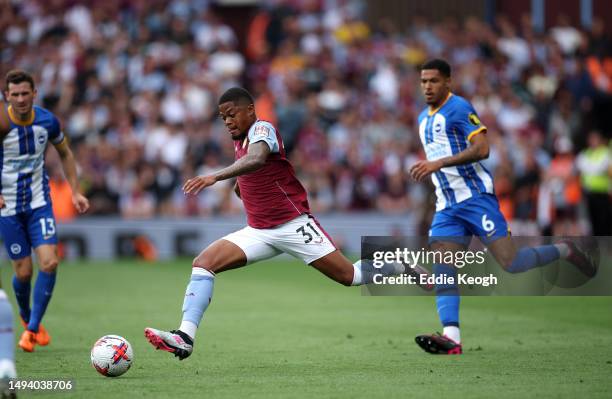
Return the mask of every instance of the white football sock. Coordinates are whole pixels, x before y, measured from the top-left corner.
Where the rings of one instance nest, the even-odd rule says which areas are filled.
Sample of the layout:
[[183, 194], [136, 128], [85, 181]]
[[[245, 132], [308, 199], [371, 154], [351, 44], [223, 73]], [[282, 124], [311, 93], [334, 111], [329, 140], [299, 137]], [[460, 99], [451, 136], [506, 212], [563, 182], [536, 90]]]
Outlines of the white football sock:
[[568, 244], [564, 243], [555, 243], [557, 244], [552, 244], [559, 250], [560, 256], [560, 258], [565, 259], [569, 256], [570, 252], [570, 248], [569, 248]]
[[363, 281], [361, 269], [361, 260], [359, 260], [353, 264], [354, 271], [353, 280], [351, 284], [353, 286], [362, 285]]
[[179, 330], [185, 333], [193, 340], [195, 339], [196, 334], [198, 326], [194, 323], [190, 321], [183, 320], [180, 325]]
[[406, 272], [406, 268], [403, 264], [397, 263], [384, 264], [381, 268], [374, 267], [372, 260], [359, 260], [353, 264], [354, 272], [352, 283], [353, 286], [372, 283], [375, 275], [392, 276], [400, 275]]
[[461, 341], [459, 328], [455, 326], [447, 326], [443, 328], [443, 335], [451, 339], [457, 343], [460, 343]]

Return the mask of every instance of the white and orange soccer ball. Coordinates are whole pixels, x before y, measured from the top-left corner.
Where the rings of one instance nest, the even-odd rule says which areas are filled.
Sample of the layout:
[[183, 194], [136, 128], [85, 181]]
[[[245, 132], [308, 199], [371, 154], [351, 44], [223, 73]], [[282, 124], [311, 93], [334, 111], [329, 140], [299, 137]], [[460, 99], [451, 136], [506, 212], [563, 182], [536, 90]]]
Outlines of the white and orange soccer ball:
[[101, 374], [108, 377], [116, 377], [122, 375], [130, 368], [133, 361], [133, 352], [131, 344], [123, 337], [116, 335], [105, 335], [96, 341], [91, 351], [91, 365]]

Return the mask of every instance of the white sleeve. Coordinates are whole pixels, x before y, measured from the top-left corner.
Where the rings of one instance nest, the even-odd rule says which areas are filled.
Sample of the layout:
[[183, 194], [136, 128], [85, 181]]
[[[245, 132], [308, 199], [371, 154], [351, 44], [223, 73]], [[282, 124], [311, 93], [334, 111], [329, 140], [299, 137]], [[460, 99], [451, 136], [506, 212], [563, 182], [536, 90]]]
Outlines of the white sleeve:
[[261, 141], [265, 141], [268, 145], [272, 153], [279, 152], [279, 145], [278, 140], [276, 135], [276, 131], [273, 125], [267, 122], [263, 121], [258, 121], [253, 124], [249, 130], [248, 135], [249, 142], [253, 143]]

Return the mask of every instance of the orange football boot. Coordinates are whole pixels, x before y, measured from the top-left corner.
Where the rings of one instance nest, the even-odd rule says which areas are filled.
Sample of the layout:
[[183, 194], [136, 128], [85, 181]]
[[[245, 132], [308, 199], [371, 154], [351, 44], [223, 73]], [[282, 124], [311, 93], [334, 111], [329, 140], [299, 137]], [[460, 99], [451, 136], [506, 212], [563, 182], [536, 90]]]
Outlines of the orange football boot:
[[26, 330], [22, 334], [18, 344], [24, 351], [29, 352], [33, 352], [36, 342], [36, 333]]
[[[36, 344], [40, 345], [41, 346], [45, 346], [49, 344], [51, 339], [49, 334], [42, 324], [40, 324], [38, 333], [35, 333], [36, 339]], [[27, 330], [28, 323], [26, 323], [21, 317], [21, 323], [23, 327]]]

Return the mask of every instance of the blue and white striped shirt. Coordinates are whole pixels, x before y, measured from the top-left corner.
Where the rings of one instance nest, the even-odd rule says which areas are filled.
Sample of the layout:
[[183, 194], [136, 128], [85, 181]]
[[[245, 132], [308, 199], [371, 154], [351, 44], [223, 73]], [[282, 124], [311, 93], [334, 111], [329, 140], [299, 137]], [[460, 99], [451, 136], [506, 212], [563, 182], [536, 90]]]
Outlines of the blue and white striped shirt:
[[64, 139], [58, 120], [51, 112], [36, 105], [33, 110], [33, 118], [29, 121], [23, 123], [14, 118], [9, 106], [10, 130], [0, 145], [0, 194], [4, 197], [5, 207], [0, 210], [0, 216], [10, 216], [43, 206], [51, 203], [49, 192], [48, 176], [44, 168], [44, 159], [47, 142], [58, 144]]
[[[475, 135], [486, 131], [486, 127], [482, 125], [474, 109], [468, 101], [459, 96], [449, 93], [448, 97], [439, 108], [435, 109], [426, 108], [418, 117], [419, 129], [419, 135], [429, 161], [435, 160], [456, 154], [466, 149], [470, 144], [470, 139]], [[432, 179], [435, 186], [437, 199], [436, 210], [440, 211], [470, 198], [485, 194], [494, 194], [493, 183], [493, 177], [479, 161], [464, 165], [445, 167], [432, 175]]]

